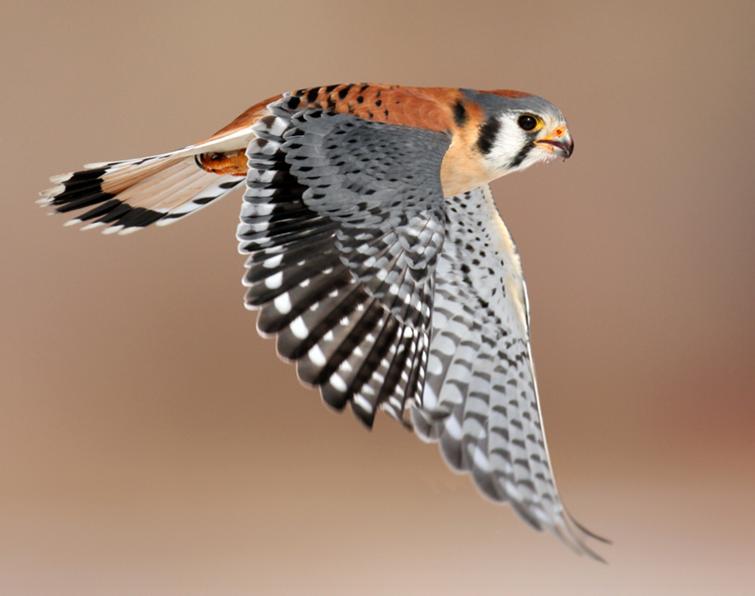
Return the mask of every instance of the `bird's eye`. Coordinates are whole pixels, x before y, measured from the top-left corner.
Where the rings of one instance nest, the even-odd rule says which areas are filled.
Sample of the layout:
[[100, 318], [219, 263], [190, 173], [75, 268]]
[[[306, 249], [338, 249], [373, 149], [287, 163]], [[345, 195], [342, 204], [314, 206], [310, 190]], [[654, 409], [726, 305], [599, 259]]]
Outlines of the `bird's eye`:
[[529, 114], [523, 114], [519, 117], [517, 122], [521, 129], [525, 131], [530, 132], [534, 130], [540, 126], [540, 119], [533, 115]]

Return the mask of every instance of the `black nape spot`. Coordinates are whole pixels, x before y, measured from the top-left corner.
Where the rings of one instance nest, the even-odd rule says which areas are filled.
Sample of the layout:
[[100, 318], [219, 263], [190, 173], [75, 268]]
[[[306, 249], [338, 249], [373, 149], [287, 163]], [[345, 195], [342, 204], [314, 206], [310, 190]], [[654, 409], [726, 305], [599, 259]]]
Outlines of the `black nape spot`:
[[462, 127], [466, 123], [468, 119], [468, 115], [465, 106], [461, 100], [457, 100], [453, 107], [454, 118], [455, 122], [458, 127]]
[[501, 126], [500, 122], [496, 116], [489, 117], [480, 129], [480, 134], [477, 142], [478, 148], [482, 154], [487, 154], [491, 151], [496, 138]]
[[299, 106], [300, 102], [300, 98], [297, 96], [293, 96], [288, 99], [287, 106], [290, 109], [295, 109]]
[[319, 93], [319, 89], [317, 88], [313, 88], [308, 91], [307, 96], [307, 101], [311, 103], [312, 102], [314, 102], [317, 97]]

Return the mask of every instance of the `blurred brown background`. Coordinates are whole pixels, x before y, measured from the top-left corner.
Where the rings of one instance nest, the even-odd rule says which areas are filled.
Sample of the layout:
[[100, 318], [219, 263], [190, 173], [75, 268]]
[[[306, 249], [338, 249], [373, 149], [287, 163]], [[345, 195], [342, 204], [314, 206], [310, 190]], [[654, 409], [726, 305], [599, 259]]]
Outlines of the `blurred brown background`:
[[[471, 594], [746, 594], [755, 580], [754, 444], [755, 264], [755, 168], [753, 164], [755, 125], [755, 6], [750, 2], [581, 2], [253, 2], [194, 3], [17, 2], [3, 5], [0, 29], [2, 208], [0, 244], [0, 593], [14, 595]], [[242, 262], [235, 239], [239, 194], [179, 225], [124, 238], [77, 232], [33, 204], [49, 175], [70, 170], [85, 162], [132, 157], [172, 149], [208, 135], [252, 103], [280, 90], [315, 84], [362, 80], [412, 84], [525, 89], [548, 97], [566, 112], [578, 149], [569, 163], [536, 168], [494, 183], [498, 203], [522, 250], [533, 305], [534, 341], [547, 430], [561, 491], [578, 520], [615, 540], [607, 567], [576, 556], [554, 539], [531, 531], [510, 512], [482, 500], [466, 478], [450, 475], [437, 452], [383, 417], [370, 434], [348, 414], [334, 415], [296, 381], [293, 368], [275, 359], [273, 344], [256, 336], [253, 316], [241, 307]]]

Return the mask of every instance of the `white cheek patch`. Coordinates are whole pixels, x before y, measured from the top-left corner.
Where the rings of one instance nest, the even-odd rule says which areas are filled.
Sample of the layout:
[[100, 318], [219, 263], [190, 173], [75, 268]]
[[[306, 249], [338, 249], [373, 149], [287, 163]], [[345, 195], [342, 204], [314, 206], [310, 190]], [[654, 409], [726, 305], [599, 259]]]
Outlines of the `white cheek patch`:
[[533, 144], [519, 164], [511, 165], [516, 161], [522, 150], [531, 140], [531, 136], [526, 133], [518, 126], [516, 122], [504, 119], [494, 142], [492, 149], [488, 155], [488, 159], [494, 170], [503, 175], [523, 170], [537, 163], [551, 161], [557, 157], [556, 153], [541, 145]]
[[496, 169], [505, 169], [518, 154], [527, 141], [525, 134], [515, 124], [505, 121], [502, 124], [492, 149], [489, 155], [489, 159], [495, 164]]

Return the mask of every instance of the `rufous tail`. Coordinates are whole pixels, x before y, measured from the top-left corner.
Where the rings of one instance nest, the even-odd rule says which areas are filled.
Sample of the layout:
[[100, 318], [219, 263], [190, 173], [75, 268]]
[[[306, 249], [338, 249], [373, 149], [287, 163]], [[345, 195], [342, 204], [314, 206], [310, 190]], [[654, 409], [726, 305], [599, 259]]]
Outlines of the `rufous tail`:
[[80, 170], [52, 177], [53, 186], [40, 194], [39, 204], [52, 207], [58, 212], [74, 215], [65, 225], [83, 224], [83, 229], [102, 227], [105, 234], [127, 234], [152, 224], [161, 226], [173, 223], [203, 208], [228, 194], [243, 182], [246, 171], [245, 147], [252, 135], [248, 131], [238, 130], [230, 134], [215, 136], [208, 141], [171, 152], [136, 159], [88, 164]]

